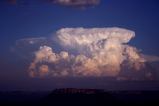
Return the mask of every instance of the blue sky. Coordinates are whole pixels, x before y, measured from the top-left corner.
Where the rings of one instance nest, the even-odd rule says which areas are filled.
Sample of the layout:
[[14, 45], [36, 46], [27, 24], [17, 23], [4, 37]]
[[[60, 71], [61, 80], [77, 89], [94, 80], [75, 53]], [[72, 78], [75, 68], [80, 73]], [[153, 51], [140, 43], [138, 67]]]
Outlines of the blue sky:
[[91, 7], [86, 9], [82, 10], [78, 8], [59, 6], [59, 5], [34, 3], [26, 5], [13, 5], [9, 4], [1, 3], [0, 14], [1, 12], [0, 23], [0, 27], [1, 31], [0, 31], [2, 47], [5, 49], [14, 44], [15, 40], [23, 38], [31, 37], [46, 36], [50, 34], [63, 27], [112, 27], [114, 26], [126, 28], [136, 31], [136, 38], [130, 42], [139, 48], [143, 49], [145, 53], [152, 54], [159, 54], [159, 50], [157, 46], [158, 44], [158, 38], [159, 30], [158, 32], [159, 16], [158, 12], [159, 10], [159, 4], [157, 0], [118, 0], [120, 1], [112, 0], [102, 0], [100, 5], [92, 8]]
[[29, 3], [25, 5], [17, 4], [18, 5], [8, 4], [0, 1], [0, 49], [1, 47], [0, 56], [0, 83], [4, 84], [8, 81], [7, 78], [15, 79], [18, 83], [19, 80], [25, 80], [27, 77], [25, 70], [28, 64], [26, 61], [14, 56], [10, 50], [11, 47], [15, 45], [15, 41], [19, 39], [27, 38], [32, 37], [39, 37], [43, 36], [46, 37], [50, 35], [60, 28], [67, 27], [83, 27], [87, 28], [98, 27], [120, 27], [129, 29], [135, 31], [136, 37], [131, 40], [130, 44], [135, 46], [140, 49], [146, 54], [159, 55], [159, 1], [157, 0], [101, 0], [101, 3], [97, 6], [93, 7], [89, 7], [84, 9], [72, 7], [68, 7], [59, 5], [43, 3]]

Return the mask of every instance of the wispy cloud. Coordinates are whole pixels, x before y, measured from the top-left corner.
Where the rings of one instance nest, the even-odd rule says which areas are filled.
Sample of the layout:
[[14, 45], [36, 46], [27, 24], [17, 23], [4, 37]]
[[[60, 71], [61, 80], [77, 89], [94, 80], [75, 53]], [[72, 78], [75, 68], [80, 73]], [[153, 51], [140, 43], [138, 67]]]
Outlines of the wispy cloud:
[[80, 7], [95, 6], [99, 4], [100, 2], [100, 0], [49, 0], [50, 2], [61, 5], [65, 6], [69, 6]]
[[45, 4], [47, 3], [53, 5], [58, 5], [72, 7], [84, 8], [89, 7], [96, 6], [100, 4], [100, 0], [33, 0], [35, 1], [27, 0], [1, 0], [4, 2], [9, 4], [18, 5], [27, 5], [32, 3], [36, 4], [40, 3], [43, 4], [41, 3]]

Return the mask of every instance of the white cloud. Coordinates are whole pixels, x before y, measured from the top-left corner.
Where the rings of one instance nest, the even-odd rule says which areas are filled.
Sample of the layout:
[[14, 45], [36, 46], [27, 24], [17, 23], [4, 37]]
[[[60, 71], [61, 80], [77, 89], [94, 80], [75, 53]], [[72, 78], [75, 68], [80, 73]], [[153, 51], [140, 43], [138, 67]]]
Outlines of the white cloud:
[[[63, 49], [58, 53], [54, 51], [52, 47], [46, 46], [41, 46], [39, 50], [35, 52], [35, 58], [31, 64], [29, 68], [30, 75], [33, 77], [36, 76], [43, 76], [48, 75], [56, 77], [69, 76], [80, 76], [78, 77], [91, 76], [97, 77], [100, 76], [111, 76], [115, 77], [118, 76], [121, 70], [121, 66], [126, 60], [127, 64], [126, 68], [127, 67], [133, 68], [135, 70], [140, 71], [140, 69], [145, 67], [145, 62], [148, 62], [147, 58], [143, 57], [143, 54], [140, 53], [137, 48], [134, 47], [127, 44], [131, 39], [135, 37], [135, 33], [132, 31], [125, 29], [119, 28], [113, 27], [115, 28], [65, 28], [61, 29], [56, 32], [56, 38]], [[76, 53], [72, 52], [73, 51], [77, 51]]]

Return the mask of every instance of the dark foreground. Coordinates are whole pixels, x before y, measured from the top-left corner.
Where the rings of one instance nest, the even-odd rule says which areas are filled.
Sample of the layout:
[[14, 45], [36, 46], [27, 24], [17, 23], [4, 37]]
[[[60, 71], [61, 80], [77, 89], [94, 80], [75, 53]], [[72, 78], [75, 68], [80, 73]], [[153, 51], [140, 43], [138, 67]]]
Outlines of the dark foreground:
[[78, 105], [82, 106], [83, 105], [96, 105], [101, 106], [122, 105], [126, 105], [124, 106], [133, 105], [142, 105], [159, 106], [159, 91], [108, 91], [92, 89], [80, 89], [68, 88], [66, 89], [59, 89], [55, 90], [52, 92], [26, 92], [22, 91], [6, 92], [0, 92], [0, 106], [4, 106], [8, 105], [13, 106], [25, 106], [49, 106], [70, 105], [74, 106]]

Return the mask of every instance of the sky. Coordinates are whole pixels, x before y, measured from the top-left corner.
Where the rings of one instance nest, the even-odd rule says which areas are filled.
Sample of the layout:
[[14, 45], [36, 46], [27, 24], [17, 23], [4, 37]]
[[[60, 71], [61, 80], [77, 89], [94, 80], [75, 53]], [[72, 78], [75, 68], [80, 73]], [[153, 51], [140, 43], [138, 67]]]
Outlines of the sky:
[[[159, 56], [159, 28], [159, 0], [101, 0], [99, 4], [92, 5], [88, 6], [86, 5], [82, 6], [76, 5], [66, 5], [58, 3], [47, 2], [35, 0], [34, 2], [31, 0], [20, 0], [15, 2], [11, 2], [12, 0], [9, 1], [5, 0], [0, 1], [0, 49], [1, 47], [0, 56], [0, 89], [2, 90], [6, 89], [10, 90], [21, 89], [49, 89], [60, 86], [67, 85], [71, 86], [75, 85], [76, 86], [81, 87], [88, 84], [81, 84], [85, 81], [78, 79], [78, 84], [74, 81], [72, 85], [67, 84], [72, 80], [68, 78], [55, 79], [57, 78], [32, 78], [29, 76], [27, 71], [30, 64], [33, 59], [29, 57], [22, 52], [15, 49], [16, 42], [21, 39], [32, 38], [36, 38], [45, 37], [51, 39], [50, 36], [55, 36], [56, 31], [60, 30], [62, 28], [76, 28], [80, 27], [87, 28], [91, 28], [118, 27], [134, 31], [136, 36], [129, 42], [129, 44], [136, 47], [140, 50], [145, 54]], [[92, 84], [90, 80], [87, 81], [90, 83], [90, 86], [96, 86], [96, 84]], [[58, 50], [58, 45], [54, 47]], [[23, 49], [25, 50], [25, 46]], [[39, 48], [35, 49], [38, 50]]]

